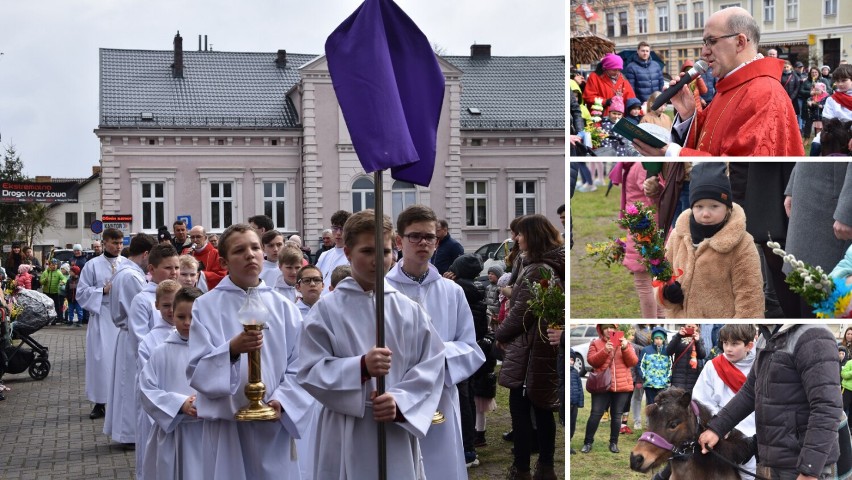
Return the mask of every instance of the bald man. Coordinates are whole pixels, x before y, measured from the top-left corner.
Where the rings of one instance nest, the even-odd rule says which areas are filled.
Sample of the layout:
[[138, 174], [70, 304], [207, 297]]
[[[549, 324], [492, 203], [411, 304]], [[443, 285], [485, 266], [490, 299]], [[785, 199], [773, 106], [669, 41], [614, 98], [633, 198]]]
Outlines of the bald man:
[[[712, 68], [712, 75], [718, 79], [715, 98], [705, 110], [697, 111], [693, 94], [686, 85], [671, 99], [677, 113], [672, 131], [673, 142], [660, 149], [651, 147], [639, 140], [633, 143], [644, 156], [804, 156], [804, 150], [793, 105], [780, 82], [783, 71], [783, 61], [776, 58], [764, 58], [756, 52], [760, 39], [760, 31], [753, 17], [743, 8], [729, 7], [710, 15], [704, 29], [702, 57]], [[674, 78], [669, 86], [674, 86], [680, 78]]]
[[206, 232], [202, 226], [194, 226], [189, 232], [189, 238], [194, 246], [191, 254], [199, 263], [202, 269], [209, 289], [212, 290], [227, 274], [227, 272], [220, 263], [219, 254], [216, 248], [208, 242]]

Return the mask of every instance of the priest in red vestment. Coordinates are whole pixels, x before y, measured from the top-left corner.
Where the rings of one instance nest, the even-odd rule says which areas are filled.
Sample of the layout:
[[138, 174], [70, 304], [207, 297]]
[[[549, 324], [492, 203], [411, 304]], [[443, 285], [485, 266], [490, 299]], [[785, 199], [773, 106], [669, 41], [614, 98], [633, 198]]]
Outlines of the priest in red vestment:
[[[716, 85], [716, 95], [706, 109], [696, 113], [696, 106], [693, 94], [686, 86], [671, 99], [677, 113], [672, 131], [673, 142], [660, 149], [651, 147], [638, 140], [634, 143], [637, 149], [646, 156], [804, 156], [804, 150], [793, 105], [780, 82], [784, 62], [776, 58], [764, 58], [757, 53], [760, 37], [758, 25], [748, 11], [738, 7], [731, 7], [719, 11], [710, 16], [704, 28], [704, 45], [701, 57], [710, 64], [713, 75], [719, 79]], [[670, 85], [676, 84], [676, 77]]]

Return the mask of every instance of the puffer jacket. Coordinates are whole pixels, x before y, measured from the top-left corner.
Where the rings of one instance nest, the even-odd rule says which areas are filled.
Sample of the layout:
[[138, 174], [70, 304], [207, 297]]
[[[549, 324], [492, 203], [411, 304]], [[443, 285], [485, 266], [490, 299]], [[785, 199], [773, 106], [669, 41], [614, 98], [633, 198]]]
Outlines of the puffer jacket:
[[667, 318], [763, 318], [765, 306], [760, 261], [752, 236], [746, 232], [746, 219], [743, 209], [735, 203], [726, 225], [717, 233], [694, 247], [690, 230], [691, 209], [684, 210], [678, 218], [674, 230], [670, 235], [666, 245], [666, 256], [670, 261], [674, 271], [683, 270], [683, 275], [677, 279], [683, 290], [684, 300], [682, 304], [674, 304], [663, 298], [661, 288], [655, 286], [655, 292], [662, 305], [667, 309]]
[[[640, 360], [640, 364], [643, 380], [643, 386], [646, 388], [665, 389], [670, 385], [671, 375], [672, 360], [666, 350], [666, 346], [663, 344], [658, 348], [656, 345], [652, 344], [645, 347], [642, 352]], [[662, 330], [665, 335], [664, 330], [658, 327], [653, 331]]]
[[631, 85], [637, 97], [644, 103], [654, 91], [661, 91], [665, 89], [666, 83], [660, 65], [650, 58], [645, 61], [641, 60], [637, 54], [627, 64], [623, 71], [623, 75]]
[[[706, 350], [703, 341], [693, 342], [691, 337], [682, 337], [680, 333], [676, 333], [666, 348], [666, 352], [672, 356], [671, 374], [671, 378], [670, 382], [671, 386], [678, 387], [690, 392], [696, 383], [703, 368], [704, 360], [706, 357]], [[696, 352], [696, 368], [692, 368], [690, 364], [691, 354], [694, 349]]]
[[[571, 406], [576, 406], [580, 408], [584, 408], [584, 395], [580, 375], [576, 368], [572, 367], [570, 370], [570, 396], [569, 400]], [[573, 357], [574, 353], [572, 348], [571, 354]]]
[[721, 437], [732, 429], [751, 412], [755, 412], [759, 456], [761, 463], [773, 468], [792, 469], [809, 476], [819, 477], [824, 466], [836, 463], [839, 457], [838, 432], [843, 411], [840, 389], [836, 340], [825, 325], [786, 324], [768, 338], [765, 331], [756, 344], [757, 357], [744, 385], [735, 397], [708, 423], [708, 427]]
[[615, 392], [632, 392], [634, 387], [631, 369], [638, 364], [638, 358], [633, 348], [629, 347], [623, 350], [620, 348], [614, 348], [612, 353], [607, 353], [605, 346], [605, 341], [599, 324], [597, 330], [599, 338], [592, 341], [589, 347], [587, 356], [589, 365], [593, 367], [596, 372], [602, 372], [612, 365], [610, 391]]
[[534, 262], [524, 255], [522, 272], [512, 291], [511, 298], [511, 307], [506, 318], [495, 333], [496, 338], [504, 347], [505, 355], [499, 375], [499, 384], [507, 388], [519, 388], [532, 383], [536, 385], [535, 389], [541, 389], [545, 395], [535, 395], [539, 398], [546, 396], [552, 398], [555, 404], [558, 400], [559, 377], [556, 367], [558, 347], [550, 345], [547, 336], [547, 327], [546, 322], [538, 320], [530, 310], [527, 302], [531, 297], [529, 284], [541, 280], [540, 267], [550, 266], [564, 285], [565, 269], [565, 250], [563, 245], [544, 254], [541, 262]]

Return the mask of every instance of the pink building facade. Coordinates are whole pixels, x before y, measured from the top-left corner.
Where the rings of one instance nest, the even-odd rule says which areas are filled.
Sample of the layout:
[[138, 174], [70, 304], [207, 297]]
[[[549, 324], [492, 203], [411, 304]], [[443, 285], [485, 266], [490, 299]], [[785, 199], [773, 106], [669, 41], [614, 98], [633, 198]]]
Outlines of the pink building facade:
[[[332, 213], [340, 209], [354, 211], [373, 206], [373, 177], [364, 173], [354, 150], [333, 89], [324, 56], [277, 53], [179, 52], [180, 38], [175, 38], [175, 51], [140, 51], [101, 49], [101, 123], [95, 131], [101, 145], [103, 214], [133, 214], [132, 231], [154, 233], [159, 225], [170, 225], [182, 215], [213, 233], [258, 214], [270, 215], [280, 231], [299, 234], [315, 249]], [[450, 223], [450, 232], [469, 250], [507, 238], [509, 222], [519, 213], [544, 213], [558, 226], [556, 208], [565, 203], [564, 57], [491, 57], [489, 46], [477, 45], [469, 57], [438, 57], [447, 83], [439, 129], [435, 173], [428, 189], [384, 177], [384, 210], [395, 217], [404, 207], [418, 202], [429, 206]]]

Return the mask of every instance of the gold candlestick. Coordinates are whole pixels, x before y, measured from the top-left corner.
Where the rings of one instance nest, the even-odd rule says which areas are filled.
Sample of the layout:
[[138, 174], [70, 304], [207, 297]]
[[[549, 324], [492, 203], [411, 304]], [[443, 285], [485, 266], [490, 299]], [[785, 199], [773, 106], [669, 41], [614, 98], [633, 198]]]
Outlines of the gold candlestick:
[[433, 415], [432, 424], [441, 424], [445, 422], [445, 417], [442, 412], [438, 411], [436, 411]]
[[[265, 386], [262, 381], [261, 370], [261, 353], [259, 349], [248, 353], [248, 383], [244, 390], [245, 394], [249, 401], [248, 405], [238, 411], [235, 415], [236, 421], [261, 421], [278, 420], [280, 416], [275, 410], [263, 401], [265, 393]], [[263, 324], [258, 323], [256, 324], [244, 324], [244, 332], [255, 331], [259, 331], [265, 328]]]

